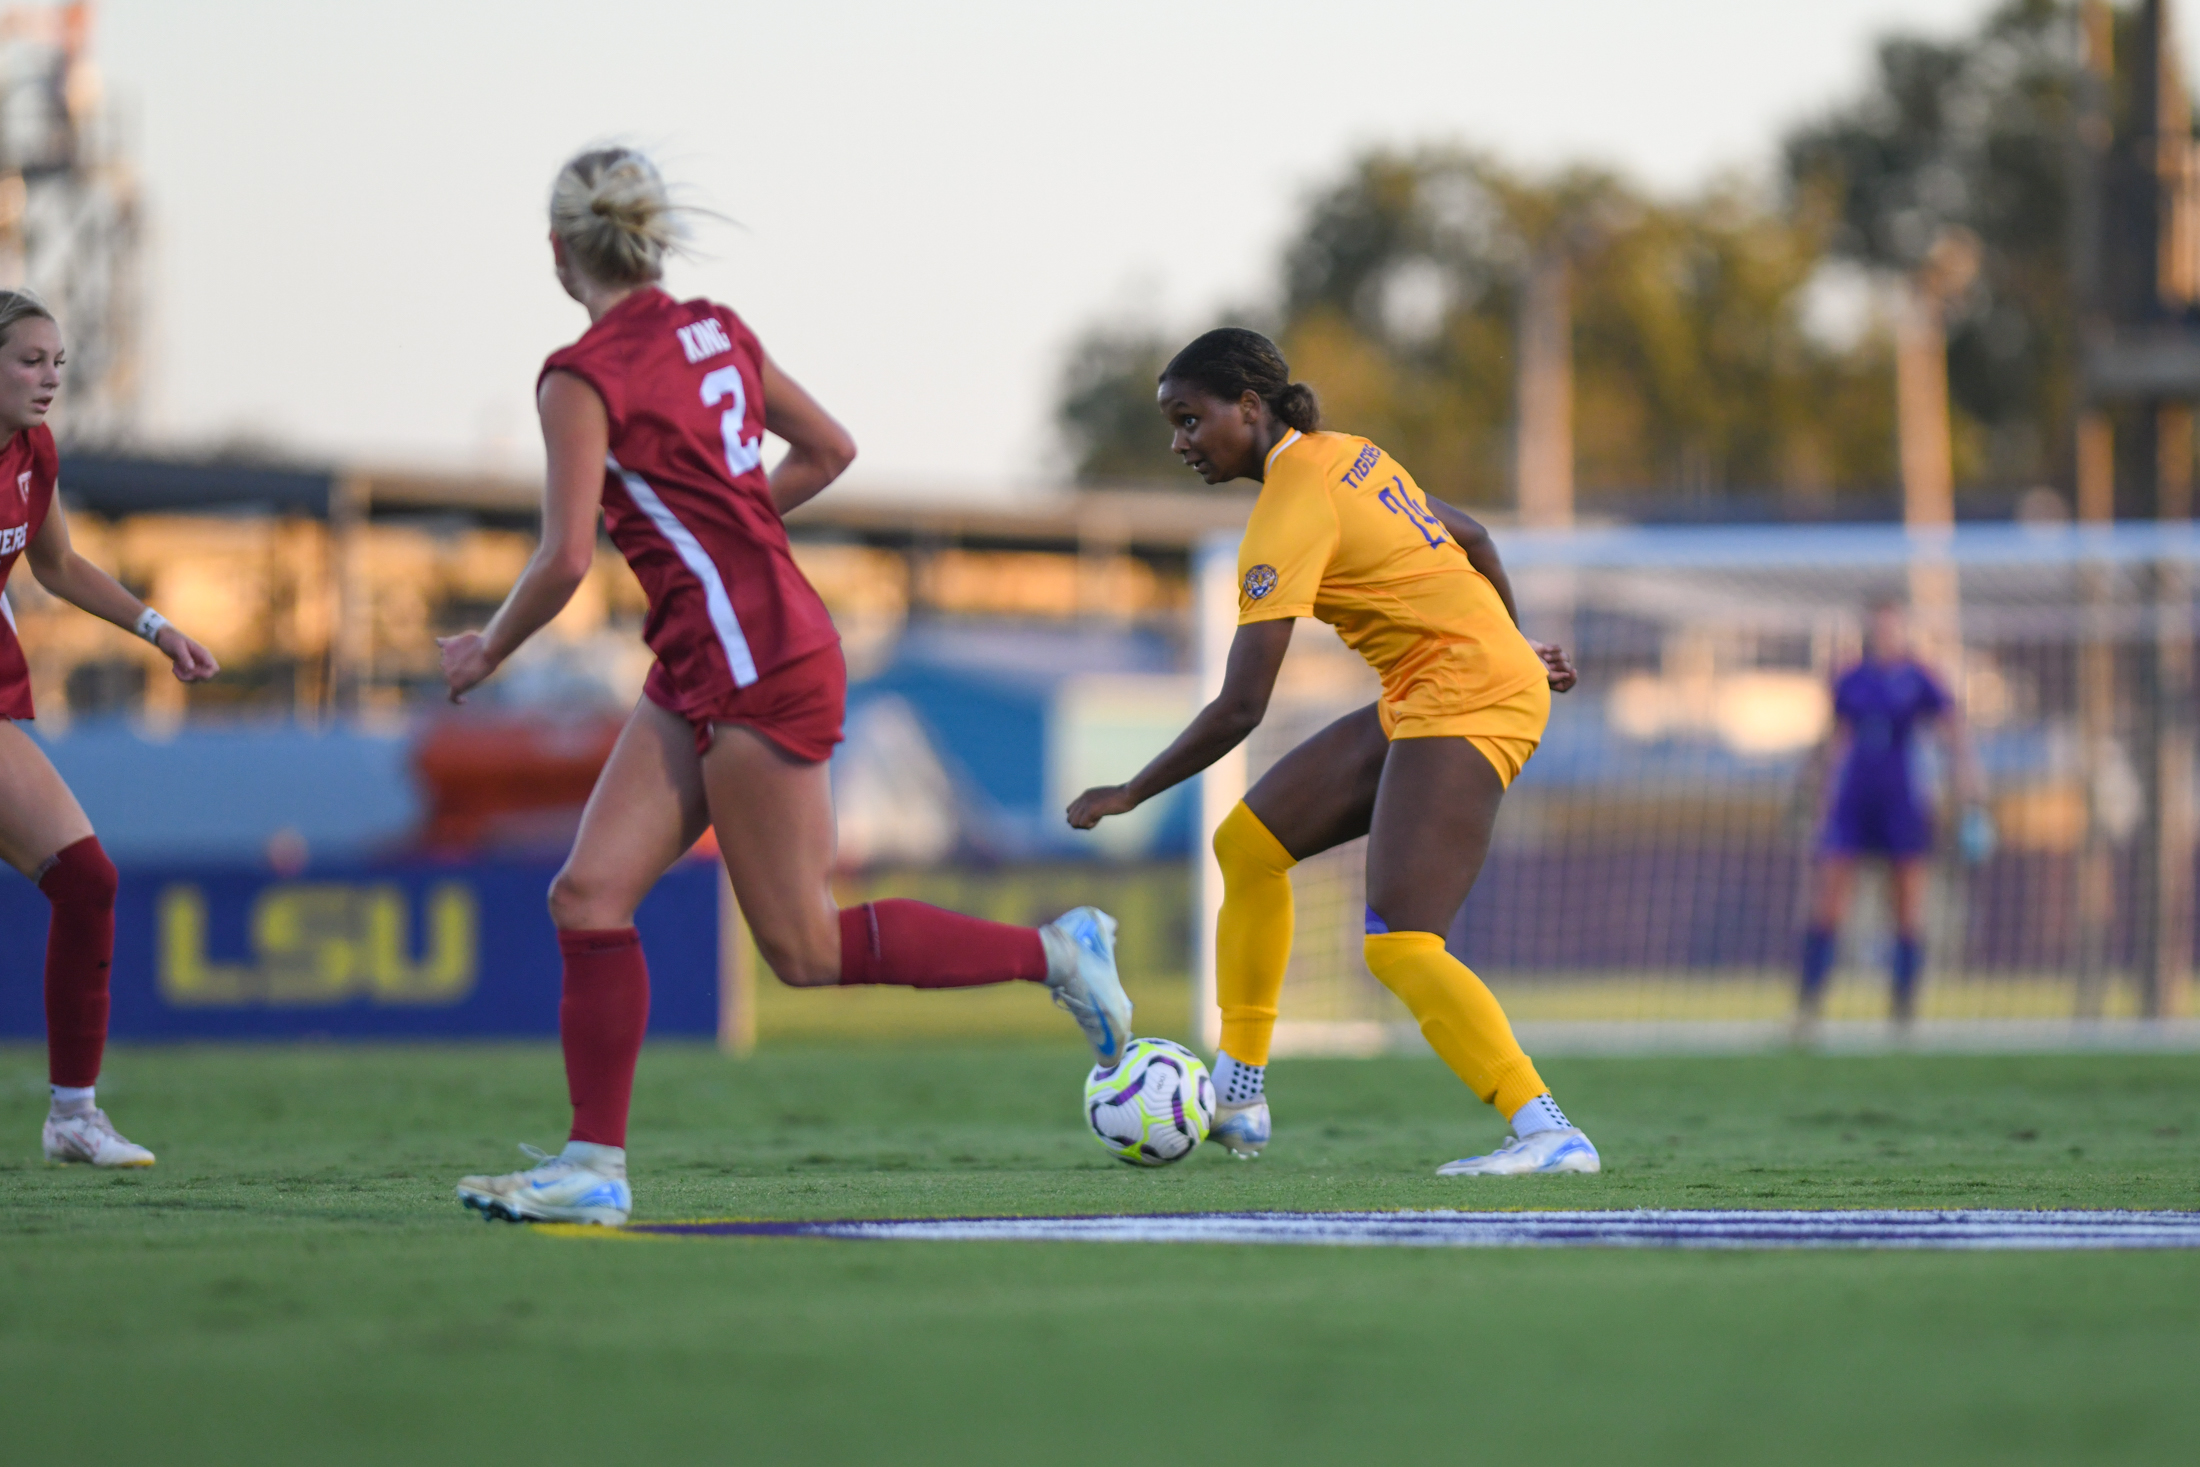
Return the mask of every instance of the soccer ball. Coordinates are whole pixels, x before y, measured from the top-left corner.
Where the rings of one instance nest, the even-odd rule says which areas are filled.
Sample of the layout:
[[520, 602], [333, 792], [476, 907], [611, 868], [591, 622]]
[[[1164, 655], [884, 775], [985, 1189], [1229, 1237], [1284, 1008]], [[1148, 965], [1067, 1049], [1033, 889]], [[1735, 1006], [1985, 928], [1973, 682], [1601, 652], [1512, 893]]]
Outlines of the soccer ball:
[[1091, 1131], [1112, 1154], [1129, 1164], [1156, 1167], [1182, 1160], [1208, 1135], [1215, 1105], [1215, 1091], [1209, 1072], [1198, 1056], [1180, 1044], [1160, 1039], [1134, 1039], [1114, 1066], [1093, 1068], [1085, 1085], [1085, 1111]]

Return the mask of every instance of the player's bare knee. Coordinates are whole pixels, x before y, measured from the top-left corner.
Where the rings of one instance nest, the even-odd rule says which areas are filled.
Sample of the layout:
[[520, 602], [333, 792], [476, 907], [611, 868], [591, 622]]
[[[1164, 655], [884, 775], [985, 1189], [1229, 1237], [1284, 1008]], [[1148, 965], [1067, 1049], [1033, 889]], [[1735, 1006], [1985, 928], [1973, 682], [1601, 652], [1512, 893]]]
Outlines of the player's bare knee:
[[805, 945], [760, 944], [759, 949], [767, 965], [780, 982], [791, 987], [806, 988], [836, 985], [840, 980], [840, 966], [836, 958], [830, 958]]
[[606, 890], [600, 885], [566, 867], [553, 879], [547, 894], [547, 905], [554, 925], [563, 930], [598, 930], [631, 925], [632, 905], [623, 901], [623, 894]]
[[776, 978], [788, 987], [806, 988], [838, 985], [842, 975], [836, 932], [766, 931], [760, 925], [754, 933], [759, 953]]

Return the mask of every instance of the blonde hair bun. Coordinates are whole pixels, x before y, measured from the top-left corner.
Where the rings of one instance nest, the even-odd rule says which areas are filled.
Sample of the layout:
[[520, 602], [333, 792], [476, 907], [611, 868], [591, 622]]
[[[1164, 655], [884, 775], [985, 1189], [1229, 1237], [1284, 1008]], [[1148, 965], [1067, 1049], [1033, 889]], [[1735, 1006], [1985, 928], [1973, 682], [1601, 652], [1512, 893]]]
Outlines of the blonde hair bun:
[[549, 208], [551, 227], [584, 274], [605, 285], [632, 285], [659, 279], [665, 254], [677, 248], [680, 239], [679, 214], [661, 174], [646, 156], [631, 149], [616, 147], [584, 151], [560, 168], [553, 185]]

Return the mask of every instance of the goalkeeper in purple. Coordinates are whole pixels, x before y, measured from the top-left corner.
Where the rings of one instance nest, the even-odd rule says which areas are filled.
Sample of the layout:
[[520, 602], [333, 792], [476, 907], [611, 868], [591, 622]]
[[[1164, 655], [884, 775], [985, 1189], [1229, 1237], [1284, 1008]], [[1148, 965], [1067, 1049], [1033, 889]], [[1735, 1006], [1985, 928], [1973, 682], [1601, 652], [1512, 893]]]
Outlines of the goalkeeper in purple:
[[1916, 757], [1919, 732], [1929, 729], [1943, 741], [1956, 796], [1965, 807], [1962, 835], [1966, 856], [1980, 859], [1993, 837], [1981, 807], [1981, 777], [1957, 707], [1936, 677], [1909, 653], [1902, 611], [1894, 604], [1878, 604], [1869, 612], [1864, 660], [1836, 680], [1813, 907], [1802, 958], [1800, 1020], [1805, 1029], [1815, 1023], [1861, 860], [1887, 862], [1896, 930], [1892, 955], [1892, 1017], [1905, 1025], [1914, 1017], [1917, 983], [1923, 960], [1922, 931], [1927, 865], [1935, 842], [1930, 793], [1922, 787]]

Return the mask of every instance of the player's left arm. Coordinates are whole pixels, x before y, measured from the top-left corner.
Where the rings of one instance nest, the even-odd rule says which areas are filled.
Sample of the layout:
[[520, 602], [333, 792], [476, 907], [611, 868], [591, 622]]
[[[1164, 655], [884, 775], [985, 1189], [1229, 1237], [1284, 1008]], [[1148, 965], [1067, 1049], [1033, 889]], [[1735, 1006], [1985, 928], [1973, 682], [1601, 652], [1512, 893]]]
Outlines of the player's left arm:
[[[1473, 566], [1492, 585], [1517, 628], [1520, 621], [1515, 595], [1493, 540], [1485, 526], [1457, 508], [1424, 494], [1425, 502]], [[1578, 681], [1578, 675], [1562, 645], [1538, 642], [1531, 638], [1529, 642], [1546, 666], [1550, 688], [1559, 693], [1570, 691]]]
[[1994, 819], [1986, 803], [1987, 793], [1982, 765], [1960, 705], [1943, 693], [1944, 703], [1931, 722], [1948, 760], [1952, 790], [1959, 813], [1955, 827], [1957, 851], [1966, 864], [1977, 866], [1991, 857], [1998, 840]]
[[818, 494], [844, 473], [857, 454], [853, 437], [821, 404], [765, 355], [762, 364], [767, 429], [790, 444], [788, 452], [769, 474], [772, 498], [782, 516]]
[[[53, 500], [39, 533], [26, 548], [26, 557], [36, 580], [45, 591], [86, 612], [135, 633], [147, 615], [147, 605], [74, 549], [59, 496]], [[218, 661], [204, 647], [161, 618], [152, 639], [155, 646], [170, 659], [175, 677], [186, 683], [209, 679], [219, 671]]]

